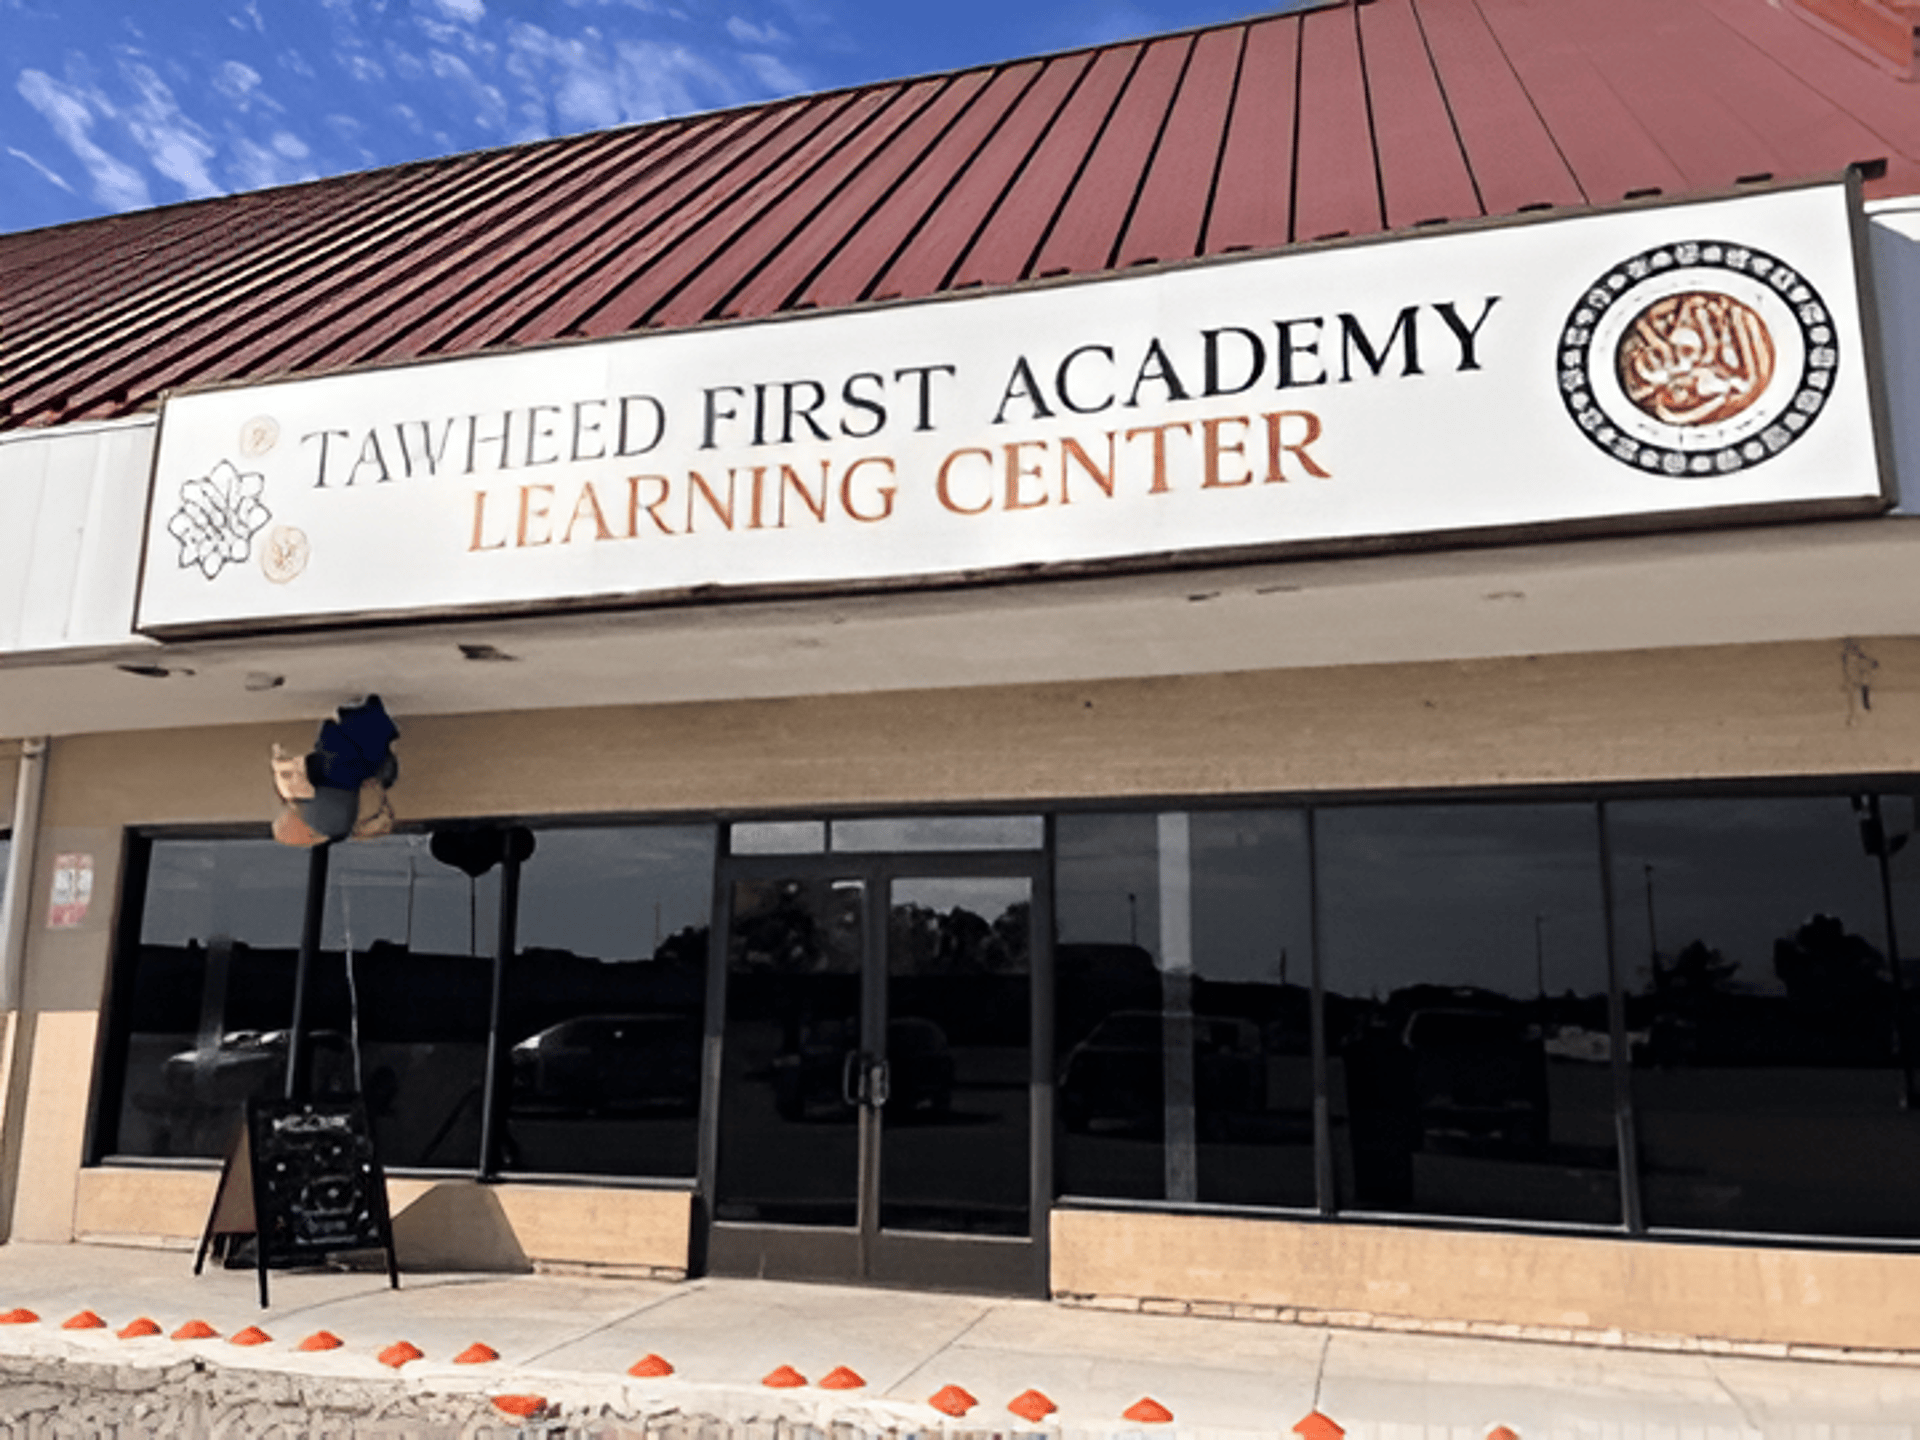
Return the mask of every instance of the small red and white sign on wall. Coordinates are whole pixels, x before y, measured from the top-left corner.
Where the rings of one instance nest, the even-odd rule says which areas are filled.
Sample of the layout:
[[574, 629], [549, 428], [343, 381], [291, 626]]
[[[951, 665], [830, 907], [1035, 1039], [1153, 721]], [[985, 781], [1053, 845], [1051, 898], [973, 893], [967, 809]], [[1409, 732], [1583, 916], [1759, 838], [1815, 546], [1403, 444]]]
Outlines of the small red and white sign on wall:
[[92, 854], [73, 852], [56, 855], [51, 885], [48, 918], [48, 929], [76, 928], [84, 921], [90, 904], [94, 878], [94, 863]]

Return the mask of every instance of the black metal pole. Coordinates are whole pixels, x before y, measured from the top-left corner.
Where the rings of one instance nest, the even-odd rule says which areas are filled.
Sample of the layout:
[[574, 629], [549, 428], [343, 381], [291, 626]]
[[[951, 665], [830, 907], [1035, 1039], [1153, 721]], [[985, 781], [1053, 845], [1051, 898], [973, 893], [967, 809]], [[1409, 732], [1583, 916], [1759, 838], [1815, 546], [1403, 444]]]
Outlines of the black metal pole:
[[500, 1171], [501, 1109], [507, 1090], [501, 1071], [506, 1052], [502, 1035], [504, 1015], [504, 981], [517, 928], [518, 891], [523, 853], [511, 828], [503, 833], [498, 927], [492, 973], [486, 1063], [481, 1101], [481, 1130], [477, 1177], [484, 1180], [496, 1177]]
[[1321, 963], [1322, 923], [1317, 846], [1317, 811], [1311, 808], [1306, 811], [1306, 839], [1309, 888], [1308, 904], [1309, 944], [1309, 1023], [1311, 1066], [1313, 1155], [1316, 1207], [1323, 1216], [1332, 1216], [1341, 1206], [1337, 1188], [1330, 1097], [1328, 1040], [1325, 1016], [1325, 997]]
[[[1607, 804], [1603, 801], [1595, 806], [1599, 857], [1600, 900], [1607, 960], [1609, 1045], [1622, 1223], [1627, 1232], [1638, 1236], [1645, 1232], [1632, 1076], [1632, 1068], [1625, 980], [1620, 962], [1614, 894], [1614, 857]], [[1657, 949], [1650, 940], [1652, 984], [1657, 992], [1659, 981]], [[1647, 865], [1649, 929], [1652, 935], [1652, 865]]]
[[310, 1049], [307, 1040], [309, 997], [312, 976], [319, 949], [328, 878], [330, 844], [320, 844], [311, 849], [304, 911], [296, 969], [284, 1095], [290, 1101], [306, 1099], [309, 1087]]
[[1893, 1047], [1901, 1074], [1900, 1107], [1904, 1110], [1916, 1109], [1915, 1078], [1913, 1047], [1908, 1031], [1908, 1001], [1905, 990], [1895, 912], [1890, 861], [1891, 847], [1886, 829], [1880, 794], [1868, 794], [1867, 803], [1873, 854], [1876, 860], [1882, 901], [1883, 920], [1893, 1005]]

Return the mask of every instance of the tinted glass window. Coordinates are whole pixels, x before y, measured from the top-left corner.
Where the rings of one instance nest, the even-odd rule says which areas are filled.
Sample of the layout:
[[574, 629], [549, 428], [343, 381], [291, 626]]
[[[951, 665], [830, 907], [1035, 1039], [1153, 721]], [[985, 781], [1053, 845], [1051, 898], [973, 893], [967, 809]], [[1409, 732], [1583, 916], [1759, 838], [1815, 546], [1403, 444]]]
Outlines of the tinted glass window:
[[890, 887], [886, 967], [886, 1130], [881, 1149], [879, 1222], [884, 1228], [1023, 1236], [1030, 1233], [1031, 942], [1032, 888], [1027, 877], [900, 877]]
[[[122, 961], [114, 1011], [123, 1079], [112, 1119], [111, 1149], [117, 1153], [165, 1158], [216, 1157], [223, 1155], [250, 1095], [283, 1091], [296, 954], [308, 872], [308, 856], [264, 839], [162, 839], [151, 842], [136, 952]], [[316, 1082], [324, 1086], [343, 1081], [338, 1065], [316, 1065]]]
[[[316, 982], [345, 988], [357, 1006], [357, 1073], [383, 1163], [389, 1166], [472, 1170], [478, 1163], [493, 957], [497, 943], [499, 872], [497, 867], [476, 879], [433, 858], [428, 835], [407, 834], [335, 846], [332, 850], [323, 943]], [[315, 1059], [338, 1044], [353, 1062], [351, 1013], [343, 1036], [340, 1021], [316, 1011]]]
[[714, 829], [703, 827], [602, 827], [537, 831], [535, 852], [522, 868], [517, 954], [509, 970], [505, 1030], [511, 1070], [504, 1167], [524, 1171], [643, 1176], [691, 1176], [695, 1169], [714, 855]]
[[804, 821], [740, 822], [729, 827], [731, 853], [738, 855], [769, 855], [821, 853], [825, 849], [827, 834], [826, 821]]
[[[1861, 822], [1873, 818], [1872, 802], [1821, 797], [1623, 802], [1609, 805], [1620, 970], [1627, 997], [1644, 1209], [1649, 1225], [1859, 1236], [1920, 1235], [1920, 1121], [1910, 1107], [1912, 1065], [1901, 1063], [1903, 1028], [1911, 1035], [1910, 975], [1892, 964], [1880, 867]], [[1888, 879], [1912, 887], [1914, 857], [1895, 854]]]
[[1418, 806], [1321, 810], [1316, 819], [1334, 1176], [1341, 1208], [1612, 1223], [1619, 1217], [1605, 938], [1595, 809], [1587, 805]]
[[1044, 845], [1045, 828], [1042, 816], [926, 816], [913, 817], [837, 820], [831, 826], [831, 847], [835, 852], [950, 851], [1023, 849], [1037, 850]]
[[1056, 829], [1056, 984], [1059, 1139], [1056, 1162], [1059, 1189], [1070, 1194], [1208, 1203], [1307, 1206], [1314, 1204], [1310, 1001], [1311, 965], [1304, 816], [1293, 811], [1061, 816]]
[[857, 1221], [860, 1178], [859, 1120], [854, 1095], [862, 1043], [862, 962], [868, 894], [859, 879], [816, 877], [744, 878], [732, 883], [727, 947], [726, 1014], [715, 1209], [720, 1220], [850, 1226]]

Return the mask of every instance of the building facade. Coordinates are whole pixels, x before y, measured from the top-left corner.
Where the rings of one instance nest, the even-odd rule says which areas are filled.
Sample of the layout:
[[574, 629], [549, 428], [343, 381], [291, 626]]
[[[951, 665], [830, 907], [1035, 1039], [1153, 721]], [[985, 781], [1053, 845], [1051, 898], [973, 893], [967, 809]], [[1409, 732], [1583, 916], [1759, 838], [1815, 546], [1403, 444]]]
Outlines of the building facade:
[[[1736, 0], [1614, 9], [1378, 0], [0, 238], [0, 735], [0, 794], [16, 797], [7, 858], [4, 1204], [14, 1239], [186, 1245], [199, 1234], [242, 1101], [285, 1084], [303, 914], [322, 920], [302, 1039], [314, 1090], [366, 1096], [406, 1245], [422, 1264], [494, 1257], [643, 1274], [738, 1273], [1531, 1327], [1918, 1349], [1920, 867], [1920, 544], [1903, 500], [1920, 464], [1920, 112], [1912, 82], [1789, 10]], [[312, 852], [274, 843], [271, 752], [305, 752], [322, 716], [374, 692], [401, 724], [395, 829]]]

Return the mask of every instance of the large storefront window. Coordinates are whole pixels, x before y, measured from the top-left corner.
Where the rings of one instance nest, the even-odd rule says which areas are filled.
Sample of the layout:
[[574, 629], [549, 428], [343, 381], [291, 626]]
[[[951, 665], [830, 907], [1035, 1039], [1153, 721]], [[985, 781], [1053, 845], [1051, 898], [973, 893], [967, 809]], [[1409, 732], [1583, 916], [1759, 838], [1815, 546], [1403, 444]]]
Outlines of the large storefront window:
[[1067, 1194], [1201, 1203], [1309, 1207], [1315, 1204], [1311, 1014], [1312, 957], [1305, 819], [1297, 810], [1062, 816], [1057, 826], [1056, 915], [1057, 1106], [1062, 1124], [1056, 1161], [1059, 1186]]
[[1608, 977], [1596, 817], [1592, 805], [1399, 805], [1318, 811], [1316, 836], [1334, 1176], [1340, 1209], [1612, 1224], [1621, 1218], [1609, 1025]]
[[[1920, 968], [1903, 957], [1920, 939], [1920, 805], [1903, 793], [1844, 793], [1350, 803], [1016, 817], [777, 818], [734, 826], [734, 856], [719, 860], [714, 825], [543, 825], [507, 860], [410, 833], [335, 849], [309, 1006], [313, 1089], [365, 1094], [385, 1161], [398, 1168], [684, 1180], [700, 1177], [702, 1102], [718, 1132], [713, 1174], [720, 1220], [846, 1224], [878, 1195], [879, 1228], [1026, 1233], [1031, 1113], [1028, 1079], [1052, 1082], [1052, 1189], [1070, 1201], [1577, 1226], [1603, 1230], [1920, 1240]], [[218, 1157], [248, 1096], [282, 1089], [309, 856], [254, 838], [163, 836], [131, 842], [94, 1153], [160, 1159]], [[856, 1091], [889, 1091], [879, 1163], [863, 1170]], [[721, 864], [732, 867], [724, 955], [708, 935]], [[1054, 1024], [1050, 1065], [1026, 1047], [1032, 1015]], [[730, 1024], [710, 1035], [707, 995], [725, 979]], [[995, 855], [1012, 844], [1029, 854], [1023, 871]], [[717, 1043], [719, 1088], [703, 1085]]]
[[[112, 1153], [155, 1158], [218, 1157], [229, 1144], [248, 1095], [278, 1092], [284, 1084], [294, 976], [309, 857], [265, 839], [162, 839], [132, 847], [130, 881], [145, 877], [131, 955], [123, 953], [112, 1015], [120, 1040], [112, 1060], [121, 1076], [114, 1102], [102, 1116], [103, 1140]], [[324, 1084], [338, 1077], [318, 1064], [315, 1079]]]
[[516, 956], [507, 974], [503, 1037], [510, 1055], [509, 1100], [502, 1168], [530, 1172], [691, 1177], [695, 1173], [714, 855], [713, 829], [700, 827], [605, 827], [542, 830], [522, 871]]
[[434, 858], [426, 834], [400, 834], [333, 848], [320, 968], [330, 992], [337, 981], [358, 1004], [357, 1051], [351, 1033], [316, 1026], [314, 1054], [337, 1050], [355, 1063], [382, 1161], [388, 1166], [471, 1170], [479, 1165], [493, 964], [498, 939], [499, 869], [473, 877]]
[[[1893, 962], [1892, 894], [1883, 887], [1875, 831], [1897, 841], [1912, 828], [1909, 802], [1832, 797], [1630, 801], [1608, 804], [1616, 927], [1630, 1032], [1643, 1206], [1650, 1227], [1854, 1236], [1912, 1236], [1920, 1230], [1920, 1117], [1914, 1109], [1912, 972]], [[1898, 854], [1886, 873], [1911, 888], [1916, 857]]]
[[[1920, 1236], [1920, 969], [1900, 959], [1899, 935], [1920, 935], [1920, 851], [1911, 796], [1841, 795], [1324, 806], [1303, 810], [1063, 816], [1057, 830], [1060, 1192], [1095, 1199], [1249, 1205], [1629, 1228], [1867, 1238]], [[1317, 977], [1324, 1059], [1317, 1068], [1311, 1041]], [[1310, 1124], [1315, 1088], [1326, 1098], [1323, 1133]]]
[[[693, 1174], [713, 852], [712, 827], [607, 826], [539, 831], [521, 868], [518, 928], [501, 969], [504, 867], [493, 830], [459, 831], [471, 843], [439, 847], [428, 833], [398, 834], [331, 849], [321, 937], [307, 996], [311, 1092], [363, 1094], [384, 1164], [399, 1169], [532, 1171], [654, 1178]], [[127, 871], [129, 915], [111, 1008], [96, 1154], [130, 1158], [216, 1158], [232, 1140], [247, 1098], [284, 1090], [297, 958], [311, 855], [264, 840], [164, 836], [131, 842]], [[489, 1102], [498, 1118], [493, 1164], [482, 1153]], [[499, 1035], [493, 1033], [496, 970], [500, 979]]]

